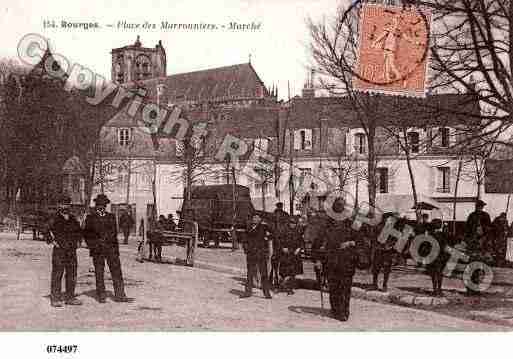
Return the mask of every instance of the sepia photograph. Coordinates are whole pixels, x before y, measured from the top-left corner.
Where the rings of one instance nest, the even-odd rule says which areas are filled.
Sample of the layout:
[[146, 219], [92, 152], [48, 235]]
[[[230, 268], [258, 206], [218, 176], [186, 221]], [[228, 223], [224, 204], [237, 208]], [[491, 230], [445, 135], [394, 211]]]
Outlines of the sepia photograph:
[[[513, 329], [513, 53], [513, 3], [509, 0], [288, 0], [145, 1], [3, 1], [0, 7], [0, 266], [0, 333], [169, 332], [306, 332], [339, 333], [338, 340], [350, 341], [349, 332], [398, 333], [483, 332], [508, 333]], [[78, 341], [42, 339], [41, 357], [78, 357]]]

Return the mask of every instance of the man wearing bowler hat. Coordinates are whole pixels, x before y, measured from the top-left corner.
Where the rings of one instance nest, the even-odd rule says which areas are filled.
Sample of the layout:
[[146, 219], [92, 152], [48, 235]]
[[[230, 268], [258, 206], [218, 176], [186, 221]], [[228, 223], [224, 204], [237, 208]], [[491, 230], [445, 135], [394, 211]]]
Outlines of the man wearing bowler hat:
[[76, 219], [70, 212], [71, 199], [66, 196], [62, 196], [58, 202], [58, 207], [56, 215], [50, 220], [49, 227], [49, 235], [47, 240], [49, 244], [53, 244], [52, 257], [51, 284], [51, 305], [54, 307], [62, 307], [61, 294], [61, 287], [63, 275], [65, 276], [65, 304], [70, 305], [80, 305], [83, 303], [75, 297], [75, 292], [77, 273], [77, 256], [76, 251], [82, 238], [82, 231], [79, 223]]
[[120, 260], [119, 255], [119, 247], [117, 235], [116, 221], [114, 215], [106, 211], [106, 205], [111, 202], [105, 194], [100, 194], [94, 199], [95, 205], [95, 209], [92, 213], [88, 215], [85, 221], [84, 237], [90, 250], [90, 255], [93, 259], [96, 279], [96, 289], [99, 303], [106, 303], [106, 296], [104, 278], [104, 274], [105, 262], [109, 266], [114, 288], [114, 301], [119, 302], [127, 302], [131, 301], [125, 293]]

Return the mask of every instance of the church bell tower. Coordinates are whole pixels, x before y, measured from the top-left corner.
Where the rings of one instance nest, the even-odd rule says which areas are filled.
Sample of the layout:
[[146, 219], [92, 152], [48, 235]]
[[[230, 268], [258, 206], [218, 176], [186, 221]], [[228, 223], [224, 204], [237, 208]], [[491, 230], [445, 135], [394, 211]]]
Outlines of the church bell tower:
[[166, 53], [161, 41], [158, 42], [154, 48], [147, 48], [142, 46], [139, 35], [135, 42], [136, 43], [119, 48], [112, 49], [111, 53], [112, 57], [111, 74], [111, 80], [116, 83], [121, 84], [128, 84], [137, 81], [145, 80], [153, 78], [166, 76], [166, 68], [167, 64], [166, 57]]

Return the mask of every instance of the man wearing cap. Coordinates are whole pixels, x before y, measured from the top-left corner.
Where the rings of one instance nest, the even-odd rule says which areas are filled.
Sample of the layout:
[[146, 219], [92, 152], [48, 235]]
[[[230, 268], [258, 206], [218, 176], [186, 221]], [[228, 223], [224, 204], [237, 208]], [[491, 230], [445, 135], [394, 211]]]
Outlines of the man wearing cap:
[[127, 246], [130, 233], [131, 230], [134, 224], [134, 220], [130, 214], [127, 210], [123, 210], [123, 211], [119, 219], [119, 226], [123, 232], [124, 244]]
[[258, 271], [260, 274], [263, 293], [266, 299], [272, 299], [270, 292], [270, 284], [268, 278], [267, 262], [272, 254], [272, 244], [271, 231], [266, 225], [262, 223], [262, 218], [257, 214], [255, 214], [245, 236], [243, 243], [243, 247], [246, 254], [247, 268], [247, 279], [245, 292], [240, 298], [247, 298], [252, 296], [253, 280]]
[[94, 199], [95, 205], [95, 210], [87, 216], [85, 223], [84, 236], [90, 251], [90, 255], [93, 259], [96, 279], [96, 289], [99, 303], [106, 303], [106, 296], [104, 278], [104, 274], [105, 262], [109, 266], [114, 288], [115, 295], [114, 300], [117, 302], [127, 302], [131, 300], [126, 297], [122, 275], [121, 265], [119, 255], [119, 246], [117, 236], [116, 220], [113, 214], [106, 212], [106, 205], [111, 202], [104, 194], [100, 194]]
[[[379, 239], [380, 235], [387, 223], [388, 218], [393, 217], [398, 218], [399, 213], [387, 212], [382, 216], [382, 221], [373, 232], [371, 245], [372, 247], [371, 271], [373, 276], [371, 288], [373, 290], [378, 290], [379, 286], [378, 285], [379, 274], [383, 271], [383, 277], [382, 290], [387, 293], [388, 290], [388, 284], [389, 278], [392, 268], [395, 252], [394, 248], [396, 241], [396, 239], [389, 236], [383, 244]], [[398, 227], [402, 225], [399, 219], [394, 227]]]
[[53, 244], [52, 257], [51, 284], [51, 293], [50, 298], [52, 307], [62, 307], [61, 294], [61, 285], [63, 274], [65, 277], [65, 304], [70, 305], [80, 305], [83, 303], [75, 297], [75, 292], [77, 272], [77, 257], [76, 250], [82, 238], [82, 231], [79, 223], [76, 219], [70, 212], [71, 199], [66, 196], [62, 196], [59, 200], [57, 213], [51, 220], [49, 224], [49, 230], [48, 243]]
[[468, 216], [465, 226], [465, 240], [470, 251], [471, 250], [480, 251], [488, 249], [488, 237], [491, 226], [491, 219], [488, 213], [483, 210], [486, 205], [485, 201], [479, 200], [476, 203], [476, 210]]
[[304, 246], [302, 234], [297, 227], [297, 219], [294, 217], [290, 217], [289, 222], [289, 227], [283, 238], [279, 241], [279, 245], [273, 248], [274, 252], [277, 254], [279, 262], [279, 274], [282, 279], [281, 284], [283, 288], [289, 295], [294, 293], [292, 286], [296, 275], [303, 274], [303, 266], [301, 256], [300, 257], [301, 250]]

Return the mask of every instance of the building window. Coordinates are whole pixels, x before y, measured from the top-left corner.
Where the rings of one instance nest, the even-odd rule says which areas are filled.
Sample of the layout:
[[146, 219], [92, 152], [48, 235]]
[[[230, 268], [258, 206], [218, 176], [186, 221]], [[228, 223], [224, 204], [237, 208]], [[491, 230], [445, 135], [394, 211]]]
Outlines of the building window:
[[265, 138], [258, 138], [254, 140], [254, 147], [258, 149], [261, 152], [267, 153], [268, 151], [269, 143], [269, 139]]
[[310, 129], [300, 129], [302, 130], [298, 130], [294, 131], [294, 149], [297, 150], [311, 150], [312, 148], [312, 130]]
[[259, 194], [262, 194], [263, 192], [264, 196], [270, 195], [269, 194], [269, 183], [266, 181], [263, 182], [258, 180], [256, 180], [254, 181], [255, 185], [255, 192]]
[[450, 193], [450, 167], [439, 167], [437, 168], [438, 172], [438, 179], [437, 192], [442, 193]]
[[419, 151], [419, 133], [417, 132], [409, 132], [407, 135], [408, 138], [407, 138], [410, 150], [413, 153], [418, 153]]
[[301, 187], [304, 183], [306, 178], [312, 175], [312, 169], [310, 168], [301, 168], [299, 169], [300, 173], [299, 180], [299, 184]]
[[389, 185], [388, 187], [389, 179], [388, 168], [376, 168], [377, 178], [377, 185], [378, 193], [388, 193], [389, 191]]
[[119, 128], [118, 131], [118, 142], [120, 146], [127, 146], [129, 145], [131, 141], [132, 133], [133, 132], [131, 128]]
[[306, 132], [305, 130], [301, 130], [300, 133], [300, 138], [301, 144], [300, 146], [301, 150], [305, 150], [306, 146]]
[[366, 138], [365, 134], [361, 133], [357, 133], [355, 136], [355, 149], [358, 155], [359, 154], [366, 154], [367, 151]]
[[446, 127], [443, 127], [439, 129], [439, 131], [441, 147], [445, 147], [445, 148], [450, 146], [450, 129]]

